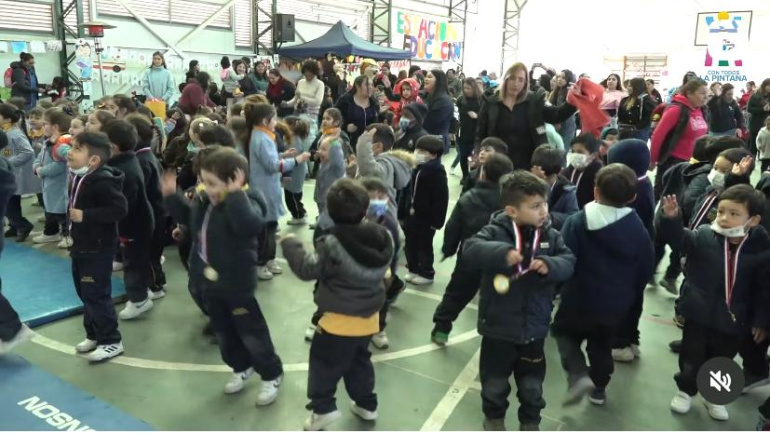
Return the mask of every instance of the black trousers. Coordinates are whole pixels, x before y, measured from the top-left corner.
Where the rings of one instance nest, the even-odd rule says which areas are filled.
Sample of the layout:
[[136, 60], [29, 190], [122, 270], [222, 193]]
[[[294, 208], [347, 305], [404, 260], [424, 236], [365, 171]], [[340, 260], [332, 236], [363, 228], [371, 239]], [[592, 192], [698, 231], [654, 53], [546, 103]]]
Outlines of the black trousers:
[[164, 224], [165, 218], [158, 218], [157, 223], [153, 232], [150, 249], [150, 289], [153, 291], [159, 291], [163, 289], [166, 284], [166, 277], [162, 267], [161, 260], [166, 242], [166, 225]]
[[696, 379], [699, 370], [706, 361], [715, 357], [726, 357], [732, 359], [739, 351], [742, 341], [734, 335], [728, 334], [704, 327], [686, 319], [683, 331], [682, 344], [679, 355], [679, 372], [675, 374], [674, 378], [680, 391], [684, 392], [691, 396], [695, 396], [698, 391]]
[[[602, 389], [606, 387], [614, 370], [614, 364], [612, 356], [612, 345], [616, 327], [608, 324], [593, 323], [588, 321], [577, 322], [568, 327], [554, 327], [553, 334], [556, 340], [561, 360], [561, 364], [568, 377], [568, 384], [572, 385], [579, 379], [586, 376], [590, 377], [596, 387]], [[586, 363], [586, 358], [581, 348], [583, 341], [587, 341], [586, 352], [590, 367]]]
[[[679, 277], [682, 271], [681, 264], [681, 257], [680, 252], [670, 245], [671, 251], [669, 254], [669, 264], [665, 272], [664, 278], [674, 280]], [[655, 267], [657, 268], [665, 255], [666, 243], [656, 235], [654, 244], [655, 262]]]
[[266, 320], [251, 290], [240, 293], [218, 293], [206, 292], [205, 301], [211, 322], [212, 329], [217, 339], [223, 361], [236, 372], [242, 372], [251, 367], [259, 374], [263, 381], [271, 381], [276, 379], [283, 374], [282, 363], [275, 351]]
[[510, 377], [513, 373], [517, 388], [517, 397], [520, 404], [518, 412], [518, 417], [521, 424], [539, 424], [541, 419], [540, 412], [545, 406], [542, 387], [546, 370], [546, 362], [544, 354], [544, 340], [536, 340], [526, 344], [518, 344], [508, 341], [482, 337], [480, 363], [480, 372], [482, 404], [482, 410], [487, 419], [503, 419], [509, 406], [508, 397], [511, 391]]
[[631, 345], [640, 345], [640, 339], [639, 324], [643, 310], [644, 296], [644, 291], [637, 293], [633, 304], [628, 312], [617, 328], [616, 336], [614, 340], [613, 347], [619, 349], [625, 348]]
[[384, 331], [387, 325], [387, 315], [390, 307], [397, 297], [402, 293], [405, 288], [405, 283], [399, 278], [395, 272], [393, 272], [393, 278], [390, 285], [386, 290], [386, 299], [379, 312], [379, 328], [380, 332]]
[[375, 374], [371, 359], [371, 354], [368, 348], [371, 336], [357, 337], [345, 337], [333, 335], [324, 332], [320, 332], [315, 335], [311, 344], [309, 362], [308, 388], [307, 395], [311, 402], [305, 407], [317, 414], [326, 414], [337, 410], [335, 395], [338, 383], [342, 378], [349, 396], [358, 406], [366, 410], [373, 411], [377, 410], [377, 396], [374, 392], [375, 382]]
[[48, 236], [53, 235], [60, 233], [63, 235], [68, 235], [68, 228], [66, 224], [66, 214], [57, 214], [45, 212], [45, 223], [44, 230], [43, 234]]
[[469, 176], [468, 158], [472, 155], [474, 148], [474, 141], [468, 142], [458, 142], [458, 152], [460, 160], [460, 165], [464, 179]]
[[152, 240], [149, 236], [148, 238], [137, 238], [128, 240], [123, 246], [124, 280], [127, 295], [130, 301], [136, 303], [141, 303], [147, 299], [151, 281], [151, 254]]
[[303, 194], [302, 192], [298, 193], [294, 193], [284, 189], [285, 202], [289, 211], [293, 218], [297, 219], [306, 217], [306, 211], [304, 206], [302, 202]]
[[747, 334], [738, 350], [743, 362], [744, 377], [750, 377], [764, 378], [770, 376], [770, 365], [768, 362], [767, 352], [770, 345], [770, 339], [766, 339], [759, 343], [754, 343], [752, 334]]
[[72, 264], [73, 280], [77, 294], [84, 306], [84, 313], [83, 322], [86, 333], [88, 339], [97, 341], [99, 345], [113, 344], [121, 341], [121, 335], [118, 329], [118, 320], [112, 298], [111, 286], [112, 266], [112, 253], [86, 257], [72, 257]]
[[15, 337], [21, 328], [22, 324], [17, 313], [10, 304], [10, 303], [2, 294], [2, 284], [0, 281], [0, 341], [9, 341]]
[[436, 331], [448, 333], [451, 332], [453, 323], [466, 306], [472, 301], [478, 291], [482, 275], [480, 271], [467, 266], [462, 259], [461, 254], [458, 254], [456, 261], [455, 267], [442, 299], [435, 311], [433, 318]]
[[271, 221], [266, 224], [266, 228], [262, 232], [258, 239], [259, 244], [258, 253], [258, 266], [264, 266], [276, 257], [276, 244], [277, 228], [278, 224], [277, 221]]
[[209, 315], [205, 298], [205, 289], [196, 278], [188, 278], [188, 290], [193, 300], [198, 307], [204, 315], [209, 316]]
[[430, 227], [430, 224], [411, 216], [406, 219], [403, 227], [405, 238], [405, 253], [409, 272], [428, 279], [433, 279], [435, 274], [434, 267], [434, 258], [433, 239], [436, 231]]
[[21, 195], [14, 195], [9, 198], [6, 215], [9, 222], [9, 226], [19, 232], [31, 231], [34, 225], [24, 217], [22, 213], [21, 200]]

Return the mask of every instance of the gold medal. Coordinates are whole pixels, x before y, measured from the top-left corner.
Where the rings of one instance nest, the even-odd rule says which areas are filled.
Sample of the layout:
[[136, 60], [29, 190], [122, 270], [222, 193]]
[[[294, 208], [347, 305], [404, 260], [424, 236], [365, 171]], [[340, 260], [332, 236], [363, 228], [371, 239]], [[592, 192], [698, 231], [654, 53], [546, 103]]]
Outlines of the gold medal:
[[389, 267], [386, 271], [384, 278], [384, 279], [389, 280], [392, 276], [392, 272], [390, 268]]
[[414, 216], [415, 214], [415, 210], [414, 208], [410, 208], [410, 212], [409, 210], [410, 215]]
[[210, 281], [215, 282], [217, 281], [219, 277], [218, 273], [214, 268], [210, 266], [206, 266], [204, 269], [204, 277]]
[[500, 294], [505, 294], [509, 291], [510, 285], [510, 280], [508, 276], [501, 274], [494, 276], [493, 285], [496, 291]]

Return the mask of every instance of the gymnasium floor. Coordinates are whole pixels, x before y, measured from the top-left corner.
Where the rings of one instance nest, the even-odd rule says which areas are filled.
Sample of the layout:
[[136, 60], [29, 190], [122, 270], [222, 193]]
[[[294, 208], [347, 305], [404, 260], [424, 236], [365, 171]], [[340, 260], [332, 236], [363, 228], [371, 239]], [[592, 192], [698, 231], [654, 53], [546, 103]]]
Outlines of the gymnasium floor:
[[[34, 342], [18, 348], [17, 353], [39, 367], [147, 423], [159, 430], [300, 430], [305, 417], [308, 345], [302, 338], [313, 310], [312, 284], [298, 281], [283, 262], [286, 273], [270, 282], [260, 282], [256, 295], [268, 320], [272, 336], [286, 371], [279, 398], [271, 407], [255, 408], [259, 379], [253, 378], [242, 393], [228, 396], [221, 393], [230, 373], [221, 361], [218, 349], [200, 335], [205, 321], [192, 302], [186, 289], [186, 275], [174, 247], [166, 250], [167, 298], [156, 302], [153, 310], [140, 320], [120, 323], [126, 353], [110, 362], [91, 366], [75, 355], [73, 346], [84, 338], [80, 315], [35, 329], [41, 334]], [[332, 427], [341, 430], [481, 430], [483, 417], [480, 406], [478, 360], [480, 339], [476, 333], [475, 301], [458, 319], [448, 347], [442, 349], [430, 343], [431, 319], [453, 269], [454, 259], [438, 264], [435, 284], [424, 288], [409, 287], [390, 313], [388, 331], [391, 347], [383, 352], [372, 347], [380, 406], [377, 424], [364, 423], [347, 411], [349, 401], [342, 385], [338, 390], [338, 405], [343, 411], [343, 418]], [[676, 390], [672, 377], [676, 370], [677, 356], [668, 350], [668, 343], [681, 335], [671, 321], [674, 297], [661, 288], [647, 288], [642, 327], [642, 358], [631, 364], [618, 364], [608, 390], [608, 402], [603, 408], [591, 405], [587, 400], [575, 406], [561, 407], [567, 383], [553, 339], [548, 339], [546, 348], [548, 368], [544, 386], [546, 403], [541, 429], [549, 430], [750, 430], [757, 424], [757, 407], [768, 394], [767, 390], [744, 396], [729, 406], [730, 422], [711, 421], [702, 404], [694, 404], [690, 415], [672, 415], [668, 406]], [[511, 430], [517, 429], [515, 384], [506, 426]], [[43, 211], [25, 199], [25, 215], [33, 222]], [[311, 232], [306, 228], [292, 228], [283, 224], [281, 228], [311, 242]], [[306, 206], [314, 213], [312, 180], [305, 185]], [[459, 177], [450, 176], [450, 197], [459, 197]], [[53, 244], [41, 247], [41, 251], [62, 255], [66, 254]], [[444, 234], [439, 233], [433, 241], [437, 252], [440, 248]]]

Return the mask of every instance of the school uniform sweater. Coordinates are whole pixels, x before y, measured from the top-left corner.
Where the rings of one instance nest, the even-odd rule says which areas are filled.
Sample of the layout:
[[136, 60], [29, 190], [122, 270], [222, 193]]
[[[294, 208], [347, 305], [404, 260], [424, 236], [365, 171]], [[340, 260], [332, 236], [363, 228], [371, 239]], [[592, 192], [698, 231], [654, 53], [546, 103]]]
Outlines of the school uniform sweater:
[[571, 165], [567, 166], [561, 174], [571, 182], [576, 188], [576, 195], [579, 209], [583, 209], [586, 204], [594, 201], [594, 193], [595, 177], [598, 172], [602, 167], [602, 162], [597, 159], [592, 162], [583, 170], [577, 170]]
[[128, 213], [128, 202], [122, 192], [123, 188], [124, 174], [117, 169], [109, 166], [103, 165], [85, 176], [73, 178], [69, 198], [73, 208], [83, 210], [83, 220], [79, 223], [72, 222], [70, 234], [73, 240], [73, 245], [70, 249], [70, 256], [75, 257], [85, 257], [95, 255], [114, 255], [118, 248], [118, 222], [124, 219]]
[[444, 227], [448, 205], [448, 187], [446, 171], [438, 158], [417, 166], [413, 172], [408, 195], [404, 195], [404, 202], [399, 215], [400, 219], [413, 218], [429, 226], [436, 231]]
[[[67, 210], [67, 201], [68, 171], [66, 161], [67, 154], [70, 148], [69, 144], [61, 144], [57, 146], [54, 142], [48, 140], [45, 147], [40, 153], [38, 159], [33, 165], [33, 169], [40, 168], [38, 175], [41, 181], [45, 210], [47, 213], [58, 214], [65, 214]], [[69, 136], [63, 136], [59, 138], [62, 139]]]
[[138, 160], [134, 152], [130, 151], [115, 155], [109, 160], [108, 165], [117, 169], [124, 174], [123, 193], [128, 203], [128, 214], [120, 221], [118, 226], [120, 237], [128, 239], [149, 239], [154, 229], [155, 222], [152, 209], [146, 193], [144, 176]]
[[326, 210], [326, 195], [330, 187], [335, 181], [344, 177], [346, 166], [341, 141], [337, 139], [332, 141], [329, 147], [328, 152], [329, 161], [321, 163], [316, 179], [314, 194], [314, 199], [317, 204], [319, 209], [319, 213], [324, 213]]
[[576, 193], [576, 187], [569, 182], [564, 176], [559, 175], [556, 182], [551, 187], [551, 191], [549, 195], [549, 212], [551, 220], [551, 224], [556, 230], [560, 230], [569, 216], [579, 211]]

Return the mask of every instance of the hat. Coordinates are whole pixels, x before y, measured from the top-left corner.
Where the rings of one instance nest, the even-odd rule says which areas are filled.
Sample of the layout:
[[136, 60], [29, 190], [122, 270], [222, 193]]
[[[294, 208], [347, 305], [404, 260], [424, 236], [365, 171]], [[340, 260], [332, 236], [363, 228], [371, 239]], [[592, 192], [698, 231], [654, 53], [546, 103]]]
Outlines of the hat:
[[426, 105], [419, 103], [413, 103], [405, 106], [404, 109], [409, 111], [413, 115], [416, 120], [418, 124], [422, 125], [425, 117], [427, 114], [428, 109]]
[[607, 160], [609, 164], [616, 163], [624, 164], [633, 170], [637, 176], [643, 176], [647, 174], [650, 162], [650, 152], [645, 142], [638, 139], [623, 139], [608, 149]]

